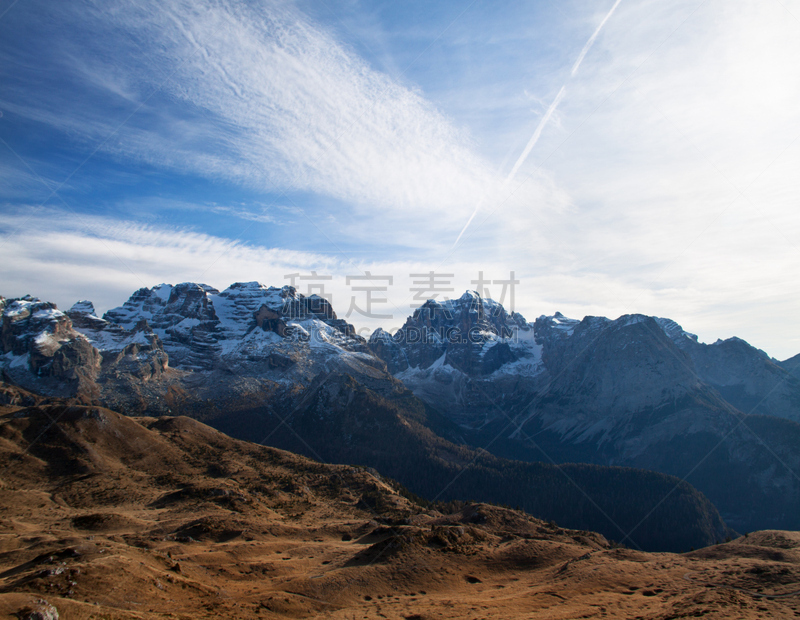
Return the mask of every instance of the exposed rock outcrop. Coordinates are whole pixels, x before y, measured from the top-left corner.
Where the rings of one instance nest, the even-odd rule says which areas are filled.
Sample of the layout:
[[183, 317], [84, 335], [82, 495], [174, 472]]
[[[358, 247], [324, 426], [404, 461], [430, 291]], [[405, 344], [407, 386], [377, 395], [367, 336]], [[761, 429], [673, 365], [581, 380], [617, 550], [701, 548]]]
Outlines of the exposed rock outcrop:
[[130, 330], [140, 319], [146, 319], [161, 340], [173, 367], [193, 371], [238, 368], [241, 364], [267, 362], [275, 349], [288, 347], [288, 340], [307, 340], [314, 337], [316, 344], [328, 343], [349, 350], [363, 350], [363, 339], [355, 335], [354, 327], [337, 318], [328, 300], [315, 295], [307, 297], [297, 293], [293, 287], [267, 287], [256, 282], [234, 283], [222, 292], [205, 284], [185, 283], [174, 286], [166, 284], [136, 291], [123, 306], [108, 311], [103, 317], [106, 321]]
[[82, 301], [75, 304], [67, 313], [73, 323], [74, 328], [82, 333], [90, 343], [102, 353], [103, 359], [102, 371], [108, 376], [118, 376], [126, 373], [144, 381], [160, 378], [169, 366], [169, 357], [163, 347], [160, 339], [150, 326], [145, 318], [141, 318], [129, 329], [96, 316], [92, 302]]
[[53, 304], [28, 296], [0, 301], [2, 316], [0, 324], [0, 340], [3, 356], [3, 372], [12, 381], [20, 385], [46, 394], [90, 397], [96, 394], [94, 383], [99, 373], [102, 358], [83, 335], [74, 330], [71, 319]]
[[443, 301], [429, 300], [409, 317], [403, 327], [392, 336], [380, 329], [375, 331], [370, 339], [370, 346], [387, 364], [394, 374], [412, 368], [425, 369], [444, 357], [442, 363], [472, 376], [489, 375], [503, 365], [531, 354], [530, 347], [517, 346], [526, 339], [519, 337], [519, 331], [530, 331], [530, 327], [521, 315], [514, 313], [508, 314], [502, 306], [490, 299], [483, 299], [475, 291], [467, 291], [460, 299]]

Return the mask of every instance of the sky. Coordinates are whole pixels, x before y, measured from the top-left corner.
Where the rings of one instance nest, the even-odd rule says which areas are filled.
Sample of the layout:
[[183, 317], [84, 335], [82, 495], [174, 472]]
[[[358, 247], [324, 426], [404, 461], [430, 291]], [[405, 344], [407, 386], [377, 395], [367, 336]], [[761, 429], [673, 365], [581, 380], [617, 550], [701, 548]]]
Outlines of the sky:
[[471, 0], [432, 2], [238, 0], [0, 0], [0, 296], [30, 294], [67, 308], [80, 299], [92, 299], [99, 313], [122, 304], [137, 288], [200, 281], [222, 290], [237, 280], [328, 294], [337, 312], [364, 333], [376, 327], [395, 328], [428, 296], [453, 297], [476, 288], [530, 319], [558, 311], [575, 318], [641, 313], [672, 318], [707, 343], [737, 335], [781, 360], [800, 352], [800, 107], [800, 0]]

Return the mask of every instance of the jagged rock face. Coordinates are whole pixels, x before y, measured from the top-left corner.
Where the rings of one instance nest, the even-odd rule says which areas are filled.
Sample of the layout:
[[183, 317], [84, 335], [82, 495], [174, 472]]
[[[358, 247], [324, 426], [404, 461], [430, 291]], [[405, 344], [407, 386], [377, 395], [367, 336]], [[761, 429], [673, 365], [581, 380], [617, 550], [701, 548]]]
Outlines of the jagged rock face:
[[94, 392], [93, 383], [100, 369], [101, 356], [81, 334], [74, 330], [71, 319], [53, 304], [28, 296], [19, 299], [1, 300], [0, 307], [2, 314], [0, 326], [0, 341], [2, 345], [2, 363], [4, 373], [21, 385], [54, 394], [67, 395]]
[[76, 326], [81, 323], [85, 323], [87, 325], [94, 323], [102, 322], [102, 320], [97, 317], [93, 303], [88, 300], [80, 300], [74, 304], [66, 314], [70, 317], [73, 322], [73, 325]]
[[414, 313], [394, 336], [377, 329], [369, 340], [370, 349], [419, 396], [464, 426], [477, 427], [494, 418], [509, 420], [532, 403], [544, 400], [561, 403], [558, 407], [547, 405], [562, 427], [572, 418], [583, 431], [600, 420], [606, 429], [635, 413], [661, 407], [712, 388], [741, 411], [781, 416], [800, 422], [800, 383], [782, 365], [737, 337], [707, 346], [670, 319], [628, 314], [613, 321], [604, 317], [586, 317], [580, 322], [557, 313], [528, 323], [519, 314], [509, 314], [497, 303], [468, 292], [458, 300], [443, 302], [430, 301]]
[[0, 359], [4, 375], [13, 383], [42, 394], [77, 398], [91, 401], [102, 399], [102, 393], [119, 389], [120, 383], [144, 382], [159, 378], [168, 369], [168, 357], [162, 347], [158, 337], [142, 319], [131, 331], [96, 317], [91, 302], [78, 302], [66, 313], [60, 311], [54, 304], [29, 297], [3, 301], [0, 334], [3, 355]]
[[54, 304], [27, 296], [21, 299], [3, 300], [2, 335], [3, 352], [21, 355], [34, 351], [51, 356], [61, 341], [68, 339], [71, 326], [68, 317], [58, 310]]
[[392, 374], [396, 374], [405, 370], [410, 366], [404, 350], [400, 343], [394, 339], [390, 333], [385, 331], [381, 328], [377, 328], [371, 335], [368, 342], [369, 347], [372, 352], [386, 363], [388, 369]]
[[205, 284], [185, 283], [174, 286], [162, 284], [151, 289], [139, 289], [122, 307], [107, 311], [104, 320], [130, 330], [136, 322], [145, 319], [162, 341], [173, 367], [195, 371], [238, 368], [243, 363], [260, 363], [266, 366], [286, 368], [296, 356], [291, 354], [289, 341], [308, 341], [313, 338], [319, 341], [311, 344], [330, 344], [350, 350], [357, 350], [364, 341], [355, 335], [353, 327], [338, 318], [327, 300], [315, 295], [308, 297], [298, 294], [293, 287], [267, 287], [256, 282], [234, 284], [221, 292]]
[[640, 315], [626, 315], [614, 321], [596, 317], [588, 317], [570, 329], [563, 329], [564, 321], [556, 317], [541, 317], [534, 323], [534, 330], [544, 347], [543, 358], [550, 378], [548, 392], [577, 403], [588, 419], [604, 419], [652, 408], [684, 396], [697, 388], [699, 381], [693, 370], [691, 359], [676, 347], [653, 318]]
[[529, 388], [522, 386], [523, 382], [537, 384], [535, 379], [544, 369], [541, 356], [541, 347], [534, 339], [534, 328], [518, 313], [509, 313], [499, 304], [468, 290], [460, 299], [443, 301], [429, 300], [408, 319], [402, 329], [392, 336], [382, 330], [375, 330], [369, 341], [370, 350], [387, 363], [387, 368], [419, 396], [458, 423], [469, 427], [480, 426], [502, 414], [497, 408], [511, 407]]
[[409, 317], [403, 327], [393, 336], [380, 329], [375, 331], [369, 340], [370, 348], [387, 363], [387, 367], [395, 374], [411, 369], [424, 370], [441, 361], [440, 365], [449, 367], [470, 376], [483, 376], [491, 374], [504, 365], [532, 355], [530, 339], [523, 336], [532, 330], [522, 316], [515, 313], [509, 315], [503, 307], [492, 300], [481, 298], [476, 292], [468, 291], [460, 299], [443, 301], [429, 300]]
[[174, 367], [207, 368], [214, 356], [214, 339], [212, 335], [219, 321], [208, 295], [219, 294], [217, 290], [206, 285], [184, 283], [176, 286], [161, 284], [151, 289], [143, 288], [136, 291], [123, 306], [106, 312], [103, 318], [107, 322], [128, 330], [133, 330], [140, 321], [146, 320], [151, 329], [160, 337]]
[[130, 375], [140, 380], [147, 381], [160, 378], [169, 366], [169, 356], [164, 350], [158, 335], [154, 332], [143, 317], [130, 330], [96, 316], [93, 305], [87, 301], [79, 301], [67, 312], [76, 330], [80, 331], [92, 345], [102, 353], [103, 359], [102, 370], [107, 375]]
[[743, 412], [784, 417], [800, 423], [800, 376], [794, 375], [785, 367], [762, 351], [742, 340], [734, 337], [723, 341], [719, 340], [710, 345], [690, 341], [684, 344], [684, 349], [692, 359], [698, 377], [721, 393], [730, 403]]
[[[65, 387], [67, 383], [80, 382], [83, 391], [99, 402], [132, 413], [167, 414], [176, 412], [203, 415], [225, 403], [225, 411], [261, 406], [280, 391], [290, 399], [321, 372], [339, 371], [350, 373], [368, 383], [390, 383], [395, 380], [386, 372], [384, 364], [369, 352], [363, 339], [355, 335], [352, 326], [339, 319], [328, 301], [317, 296], [303, 297], [290, 287], [272, 288], [253, 282], [235, 284], [221, 292], [207, 285], [188, 283], [173, 286], [165, 284], [136, 291], [122, 307], [109, 311], [100, 319], [90, 301], [79, 301], [66, 314], [39, 300], [0, 300], [4, 310], [0, 330], [3, 346], [2, 367], [11, 381], [47, 395], [74, 396], [77, 389]], [[57, 389], [39, 385], [41, 376], [56, 377], [65, 384]]]

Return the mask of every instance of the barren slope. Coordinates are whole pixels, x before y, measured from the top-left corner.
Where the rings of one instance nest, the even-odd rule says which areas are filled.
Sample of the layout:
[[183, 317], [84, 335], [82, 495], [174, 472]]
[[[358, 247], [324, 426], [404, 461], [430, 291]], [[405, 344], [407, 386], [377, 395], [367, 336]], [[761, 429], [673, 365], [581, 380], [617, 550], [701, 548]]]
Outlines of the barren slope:
[[601, 536], [546, 524], [515, 511], [479, 504], [460, 506], [450, 514], [421, 509], [365, 469], [323, 465], [289, 453], [232, 439], [188, 418], [128, 418], [102, 408], [50, 405], [24, 408], [9, 405], [0, 420], [0, 617], [11, 618], [22, 609], [53, 604], [63, 618], [480, 618], [559, 618], [792, 617], [800, 607], [797, 596], [770, 599], [758, 595], [798, 591], [800, 534], [768, 531], [685, 555], [653, 554], [609, 548]]

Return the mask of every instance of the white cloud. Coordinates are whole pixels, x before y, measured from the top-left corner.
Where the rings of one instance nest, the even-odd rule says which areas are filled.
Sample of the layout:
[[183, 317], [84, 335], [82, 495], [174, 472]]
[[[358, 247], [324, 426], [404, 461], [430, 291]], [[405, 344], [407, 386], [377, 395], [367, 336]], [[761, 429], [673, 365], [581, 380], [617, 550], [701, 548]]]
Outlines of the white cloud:
[[[374, 70], [330, 34], [287, 3], [173, 2], [112, 2], [87, 13], [82, 6], [80, 18], [95, 34], [90, 58], [78, 57], [73, 45], [59, 70], [71, 72], [73, 80], [128, 105], [132, 99], [141, 101], [161, 88], [102, 148], [123, 158], [215, 178], [231, 179], [265, 191], [305, 191], [346, 201], [370, 217], [375, 215], [406, 224], [423, 215], [436, 221], [437, 226], [458, 228], [474, 205], [474, 199], [494, 181], [491, 166], [477, 154], [469, 135], [415, 91]], [[15, 112], [80, 134], [89, 141], [108, 133], [125, 118], [125, 112], [112, 115], [104, 108], [103, 127], [80, 105], [58, 108], [44, 100], [12, 105]], [[140, 41], [150, 54], [138, 56], [132, 41]]]
[[134, 290], [164, 282], [196, 281], [224, 287], [236, 281], [256, 280], [280, 286], [285, 283], [283, 276], [302, 267], [324, 269], [337, 262], [325, 256], [282, 249], [256, 247], [182, 229], [157, 228], [136, 223], [89, 216], [75, 217], [73, 213], [62, 211], [48, 211], [33, 217], [21, 212], [0, 216], [0, 261], [3, 265], [3, 296], [16, 296], [28, 293], [68, 307], [80, 298], [91, 298], [101, 310], [121, 304]]
[[[368, 270], [374, 278], [371, 284], [389, 286], [387, 293], [376, 292], [374, 297], [388, 297], [387, 303], [374, 305], [374, 313], [393, 315], [391, 319], [374, 319], [354, 312], [348, 318], [358, 329], [399, 328], [412, 311], [414, 280], [410, 275], [430, 272], [454, 274], [448, 286], [455, 291], [442, 294], [450, 298], [474, 287], [480, 271], [488, 280], [505, 280], [513, 269], [518, 280], [515, 308], [529, 319], [559, 311], [579, 319], [588, 314], [616, 317], [624, 313], [639, 312], [673, 318], [706, 342], [737, 335], [777, 357], [786, 358], [798, 352], [800, 326], [781, 317], [797, 315], [800, 305], [791, 288], [791, 276], [800, 269], [798, 253], [783, 252], [787, 272], [766, 278], [743, 257], [724, 280], [702, 263], [724, 249], [713, 248], [711, 254], [691, 255], [685, 264], [645, 266], [641, 272], [627, 270], [625, 278], [590, 264], [578, 268], [552, 246], [548, 262], [531, 255], [527, 261], [518, 259], [524, 254], [504, 255], [488, 252], [441, 263], [431, 259], [372, 260], [363, 256], [350, 261], [342, 257], [243, 244], [180, 229], [160, 228], [98, 217], [75, 218], [63, 211], [49, 211], [30, 218], [24, 213], [0, 216], [0, 259], [4, 296], [11, 297], [29, 293], [67, 308], [80, 299], [91, 298], [100, 312], [121, 304], [134, 290], [164, 282], [196, 281], [222, 289], [237, 281], [255, 280], [274, 287], [290, 283], [286, 276], [293, 273], [332, 275], [324, 284], [340, 317], [345, 317], [353, 299], [364, 309], [366, 296], [346, 284], [346, 276], [361, 276]], [[757, 222], [744, 219], [740, 224], [758, 233]], [[298, 291], [308, 294], [307, 285], [320, 282], [298, 281]], [[496, 284], [487, 286], [494, 297], [499, 298], [502, 287]], [[757, 243], [770, 243], [769, 231], [761, 228], [764, 238], [756, 238]], [[390, 286], [379, 277], [392, 276]], [[655, 285], [651, 274], [659, 275]]]

